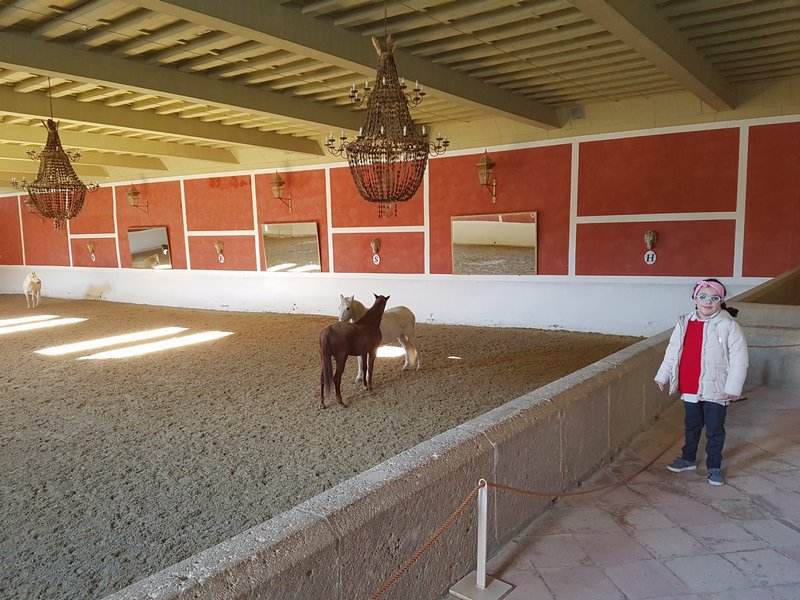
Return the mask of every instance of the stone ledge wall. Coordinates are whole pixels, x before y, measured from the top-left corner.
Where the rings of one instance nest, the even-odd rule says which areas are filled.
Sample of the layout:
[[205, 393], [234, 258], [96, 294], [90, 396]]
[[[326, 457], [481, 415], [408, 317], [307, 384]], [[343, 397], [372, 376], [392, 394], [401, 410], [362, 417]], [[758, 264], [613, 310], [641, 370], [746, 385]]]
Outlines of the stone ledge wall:
[[[637, 434], [648, 427], [674, 398], [658, 391], [653, 381], [671, 332], [671, 328], [433, 438], [353, 478], [264, 523], [112, 595], [105, 600], [263, 599], [300, 600], [323, 598], [334, 600], [366, 600], [416, 551], [470, 493], [480, 479], [536, 491], [568, 491], [621, 450]], [[730, 301], [743, 311], [739, 319], [751, 347], [747, 387], [762, 385], [800, 386], [800, 348], [776, 348], [800, 342], [800, 308], [791, 304], [800, 268], [765, 285]], [[476, 553], [475, 502], [397, 583], [384, 598], [436, 599], [473, 567]], [[489, 514], [490, 549], [506, 542], [545, 509], [552, 498], [491, 492]]]
[[[111, 595], [105, 600], [230, 599], [298, 599], [365, 600], [432, 535], [482, 478], [524, 489], [553, 491], [568, 490], [605, 463], [657, 417], [672, 399], [655, 387], [653, 377], [662, 358], [669, 331], [636, 344], [427, 441], [355, 477], [250, 530]], [[408, 573], [401, 577], [384, 598], [436, 599], [474, 566], [476, 551], [476, 511], [474, 502]], [[490, 496], [489, 547], [497, 547], [518, 532], [546, 508], [551, 499], [493, 492]]]

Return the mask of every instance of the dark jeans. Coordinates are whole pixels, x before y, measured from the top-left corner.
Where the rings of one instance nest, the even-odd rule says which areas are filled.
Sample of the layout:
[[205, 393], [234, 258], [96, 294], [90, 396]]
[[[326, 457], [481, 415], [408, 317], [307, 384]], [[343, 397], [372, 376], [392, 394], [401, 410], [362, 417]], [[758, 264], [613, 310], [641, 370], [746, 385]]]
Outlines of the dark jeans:
[[682, 449], [682, 458], [688, 461], [695, 462], [702, 429], [705, 425], [707, 439], [706, 446], [707, 459], [706, 464], [707, 468], [721, 468], [722, 453], [725, 437], [725, 430], [724, 425], [727, 411], [727, 407], [717, 403], [701, 401], [697, 403], [684, 402], [685, 414], [685, 444]]

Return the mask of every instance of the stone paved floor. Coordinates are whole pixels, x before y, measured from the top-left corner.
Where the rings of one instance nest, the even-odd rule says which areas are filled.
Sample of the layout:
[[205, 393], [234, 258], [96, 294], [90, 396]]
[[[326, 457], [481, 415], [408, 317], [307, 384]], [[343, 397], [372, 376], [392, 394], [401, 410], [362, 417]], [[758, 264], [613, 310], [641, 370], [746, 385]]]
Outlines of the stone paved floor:
[[705, 455], [698, 456], [698, 470], [675, 474], [664, 468], [680, 451], [682, 444], [682, 407], [679, 401], [648, 431], [640, 435], [620, 456], [583, 486], [587, 490], [615, 480], [625, 480], [666, 449], [656, 462], [627, 483], [598, 493], [562, 498], [496, 554], [487, 565], [487, 573], [516, 587], [503, 600], [800, 600], [800, 389], [761, 388], [746, 391], [747, 398], [730, 406], [726, 425], [727, 436], [723, 457], [723, 470], [727, 484], [717, 488], [706, 483]]

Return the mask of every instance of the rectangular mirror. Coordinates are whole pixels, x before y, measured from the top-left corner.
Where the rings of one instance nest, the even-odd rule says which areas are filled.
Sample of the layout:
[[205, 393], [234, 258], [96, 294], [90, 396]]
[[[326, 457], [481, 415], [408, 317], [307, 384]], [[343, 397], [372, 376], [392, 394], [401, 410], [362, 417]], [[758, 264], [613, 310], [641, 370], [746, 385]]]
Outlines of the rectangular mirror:
[[128, 235], [132, 266], [133, 268], [150, 269], [171, 269], [172, 267], [166, 227], [153, 227], [149, 228], [132, 228], [128, 230]]
[[284, 223], [264, 224], [262, 230], [265, 258], [265, 270], [272, 272], [320, 272], [320, 254], [317, 222], [305, 222], [303, 223]]
[[453, 274], [483, 275], [498, 274], [533, 275], [537, 274], [537, 212], [526, 212], [460, 216], [452, 216], [452, 242]]

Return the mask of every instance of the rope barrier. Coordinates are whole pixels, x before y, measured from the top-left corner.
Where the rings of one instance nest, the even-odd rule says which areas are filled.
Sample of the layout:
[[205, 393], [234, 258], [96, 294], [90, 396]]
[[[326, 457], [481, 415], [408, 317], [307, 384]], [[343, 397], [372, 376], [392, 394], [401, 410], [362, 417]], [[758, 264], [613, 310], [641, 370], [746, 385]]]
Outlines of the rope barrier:
[[421, 556], [449, 527], [463, 512], [467, 507], [475, 498], [481, 486], [476, 485], [449, 517], [419, 549], [407, 560], [395, 572], [379, 589], [370, 596], [370, 600], [378, 600]]
[[[383, 585], [370, 596], [369, 600], [378, 600], [384, 593], [390, 589], [399, 578], [407, 572], [410, 568], [437, 540], [464, 511], [475, 498], [485, 483], [481, 482], [473, 488], [461, 503], [445, 521], [423, 545], [390, 576]], [[486, 482], [485, 487], [532, 496], [559, 497], [574, 496], [599, 492], [610, 488], [619, 487], [626, 484], [651, 466], [681, 438], [678, 438], [665, 448], [649, 462], [633, 474], [622, 480], [587, 490], [583, 490], [572, 492], [543, 492], [527, 490], [493, 482]]]
[[785, 344], [783, 345], [748, 345], [748, 348], [783, 348], [796, 347], [800, 347], [800, 344]]
[[649, 463], [641, 467], [638, 471], [619, 481], [607, 484], [587, 490], [582, 490], [571, 492], [557, 492], [553, 491], [547, 492], [532, 491], [492, 482], [487, 483], [487, 487], [504, 491], [508, 491], [518, 493], [523, 495], [553, 497], [564, 497], [575, 496], [599, 492], [608, 489], [623, 486], [653, 465], [659, 458], [681, 438], [677, 438], [673, 442], [652, 459]]

